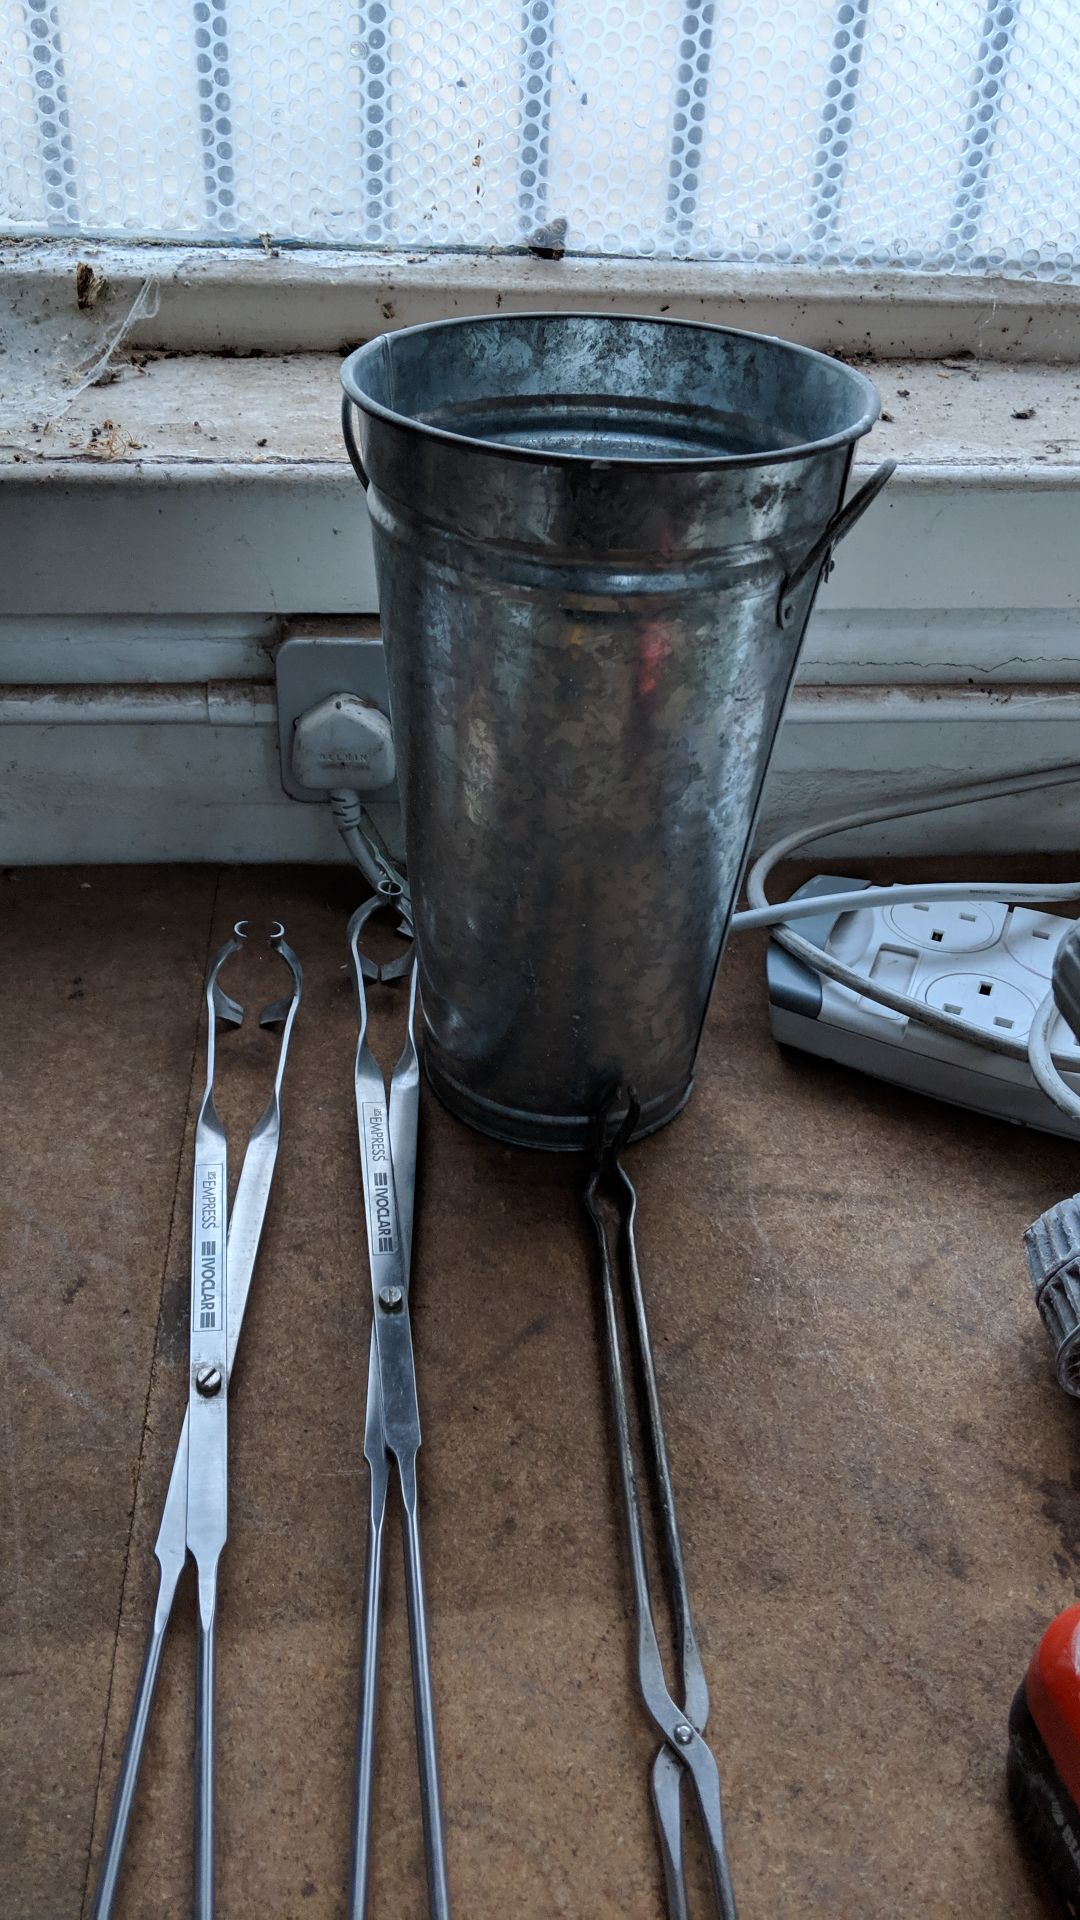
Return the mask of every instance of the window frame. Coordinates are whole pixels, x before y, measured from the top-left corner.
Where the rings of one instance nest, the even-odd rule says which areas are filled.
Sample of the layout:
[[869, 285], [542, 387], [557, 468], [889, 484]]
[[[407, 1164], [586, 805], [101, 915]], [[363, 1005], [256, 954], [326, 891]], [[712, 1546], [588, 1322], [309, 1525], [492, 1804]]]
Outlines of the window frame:
[[776, 333], [834, 353], [883, 358], [930, 358], [965, 352], [985, 358], [1056, 362], [1080, 360], [1080, 286], [950, 275], [716, 265], [712, 262], [573, 256], [551, 261], [513, 253], [385, 252], [298, 248], [182, 247], [145, 242], [126, 244], [66, 239], [0, 241], [0, 266], [16, 324], [71, 305], [77, 269], [88, 264], [108, 285], [114, 310], [120, 312], [151, 282], [154, 308], [125, 335], [128, 345], [178, 352], [337, 352], [389, 329], [467, 313], [551, 308], [669, 315]]

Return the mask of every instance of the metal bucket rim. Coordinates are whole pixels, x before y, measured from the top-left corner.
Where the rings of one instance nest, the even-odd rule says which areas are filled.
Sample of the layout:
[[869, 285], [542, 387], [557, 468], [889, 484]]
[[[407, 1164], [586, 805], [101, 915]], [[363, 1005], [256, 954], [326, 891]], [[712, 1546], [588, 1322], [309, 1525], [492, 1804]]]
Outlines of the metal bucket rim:
[[[348, 355], [341, 367], [341, 382], [348, 399], [364, 413], [436, 441], [534, 465], [594, 469], [707, 472], [770, 466], [804, 459], [852, 444], [871, 430], [881, 411], [880, 395], [868, 377], [842, 359], [796, 342], [753, 330], [671, 316], [569, 309], [538, 309], [509, 313], [461, 315], [398, 329], [367, 342]], [[862, 389], [866, 403], [863, 413], [849, 426], [826, 437], [792, 446], [751, 453], [650, 458], [637, 455], [595, 455], [533, 448], [478, 438], [426, 423], [374, 400], [360, 389], [354, 371], [364, 358], [385, 350], [387, 339], [481, 324], [497, 326], [528, 320], [581, 320], [633, 321], [657, 327], [687, 329], [767, 343], [800, 358], [841, 368], [856, 389]]]

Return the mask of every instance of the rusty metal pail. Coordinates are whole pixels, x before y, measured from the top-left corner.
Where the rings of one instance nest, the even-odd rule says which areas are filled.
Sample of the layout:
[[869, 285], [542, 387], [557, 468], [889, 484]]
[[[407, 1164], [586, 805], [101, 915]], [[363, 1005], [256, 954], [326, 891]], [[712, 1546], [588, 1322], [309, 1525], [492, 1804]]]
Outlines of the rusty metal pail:
[[443, 1101], [465, 1120], [507, 1141], [561, 1148], [586, 1144], [595, 1111], [617, 1081], [634, 1087], [645, 1133], [674, 1116], [689, 1096], [703, 1021], [747, 853], [766, 771], [818, 582], [836, 543], [889, 476], [887, 465], [842, 509], [854, 445], [877, 418], [878, 396], [864, 375], [829, 357], [778, 339], [674, 320], [543, 312], [448, 321], [384, 334], [343, 364], [345, 441], [368, 492], [421, 976], [427, 1072]]

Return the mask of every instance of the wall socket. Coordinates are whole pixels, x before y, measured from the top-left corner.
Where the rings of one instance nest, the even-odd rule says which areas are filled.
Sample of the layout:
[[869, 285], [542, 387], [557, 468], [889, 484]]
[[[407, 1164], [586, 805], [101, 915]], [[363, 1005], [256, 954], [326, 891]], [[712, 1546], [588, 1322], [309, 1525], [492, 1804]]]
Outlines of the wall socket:
[[[276, 655], [276, 693], [282, 785], [293, 799], [326, 805], [326, 791], [298, 783], [292, 769], [293, 734], [297, 718], [323, 700], [337, 693], [354, 694], [388, 714], [389, 702], [385, 657], [377, 619], [358, 619], [353, 622], [293, 622]], [[380, 806], [397, 804], [397, 786], [392, 783], [365, 797], [365, 802]]]

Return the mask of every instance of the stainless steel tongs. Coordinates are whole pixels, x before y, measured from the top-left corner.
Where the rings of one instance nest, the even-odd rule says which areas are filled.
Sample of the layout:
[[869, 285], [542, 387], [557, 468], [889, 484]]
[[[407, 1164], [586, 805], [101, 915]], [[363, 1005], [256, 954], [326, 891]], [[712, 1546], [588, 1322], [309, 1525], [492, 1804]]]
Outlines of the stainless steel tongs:
[[[609, 1384], [612, 1399], [635, 1604], [639, 1685], [645, 1705], [664, 1742], [652, 1763], [651, 1789], [659, 1832], [669, 1920], [690, 1920], [683, 1845], [683, 1781], [688, 1777], [701, 1822], [718, 1917], [735, 1920], [736, 1909], [726, 1853], [717, 1762], [703, 1737], [709, 1712], [708, 1690], [694, 1627], [635, 1237], [637, 1195], [619, 1155], [638, 1127], [640, 1110], [632, 1092], [618, 1089], [599, 1117], [597, 1147], [583, 1197], [599, 1246]], [[645, 1391], [648, 1452], [659, 1505], [663, 1550], [676, 1635], [681, 1706], [667, 1686], [651, 1602], [643, 1520], [631, 1430], [614, 1265], [601, 1203], [606, 1196], [616, 1210], [629, 1304], [628, 1337]]]
[[263, 1010], [259, 1025], [281, 1029], [271, 1096], [248, 1141], [232, 1211], [228, 1218], [227, 1140], [214, 1103], [217, 1025], [239, 1027], [244, 1009], [221, 988], [218, 978], [226, 961], [244, 946], [247, 922], [241, 921], [212, 961], [206, 984], [208, 1026], [206, 1083], [196, 1125], [191, 1252], [191, 1311], [188, 1403], [154, 1551], [160, 1568], [157, 1600], [129, 1726], [92, 1911], [93, 1920], [106, 1920], [112, 1915], [166, 1632], [178, 1587], [189, 1553], [197, 1569], [199, 1636], [195, 1747], [194, 1912], [197, 1920], [212, 1920], [214, 1909], [214, 1667], [217, 1569], [227, 1530], [227, 1392], [267, 1207], [280, 1138], [280, 1096], [290, 1038], [301, 995], [302, 968], [276, 923], [269, 942], [292, 973], [292, 992]]
[[[396, 1469], [401, 1495], [412, 1678], [426, 1866], [428, 1909], [431, 1920], [449, 1920], [450, 1910], [418, 1511], [417, 1460], [421, 1437], [409, 1307], [409, 1283], [415, 1191], [419, 1097], [419, 1067], [414, 1032], [418, 972], [410, 953], [381, 968], [360, 952], [360, 934], [373, 913], [396, 902], [389, 890], [372, 898], [351, 917], [348, 934], [360, 1019], [354, 1075], [373, 1308], [364, 1446], [370, 1479], [360, 1707], [358, 1723], [356, 1797], [349, 1898], [349, 1920], [367, 1920], [369, 1892], [384, 1524], [391, 1471]], [[387, 1097], [383, 1075], [369, 1046], [365, 978], [390, 980], [409, 972], [407, 1033]], [[408, 921], [403, 919], [402, 931], [410, 937]]]

